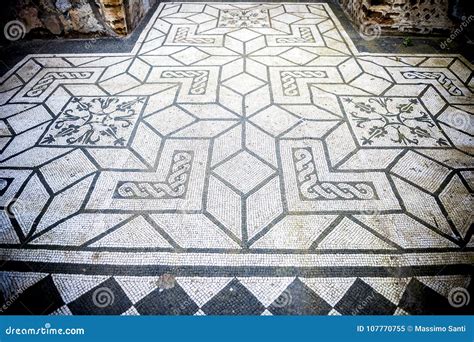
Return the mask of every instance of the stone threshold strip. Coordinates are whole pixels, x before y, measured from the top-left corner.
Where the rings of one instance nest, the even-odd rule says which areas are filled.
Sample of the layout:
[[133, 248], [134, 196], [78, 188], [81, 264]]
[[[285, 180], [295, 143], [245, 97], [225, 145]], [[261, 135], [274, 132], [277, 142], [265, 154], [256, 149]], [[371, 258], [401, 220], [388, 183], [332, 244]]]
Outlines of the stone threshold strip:
[[64, 250], [52, 250], [38, 248], [30, 249], [9, 249], [1, 248], [0, 252], [4, 260], [12, 261], [33, 262], [43, 260], [48, 260], [54, 263], [65, 263], [82, 265], [120, 265], [133, 267], [133, 265], [150, 266], [154, 265], [159, 266], [177, 267], [198, 266], [207, 268], [218, 267], [247, 267], [310, 268], [318, 268], [339, 266], [344, 267], [354, 267], [395, 268], [442, 265], [450, 265], [465, 266], [466, 271], [472, 268], [472, 260], [474, 251], [470, 250], [462, 253], [451, 251], [441, 252], [438, 256], [434, 257], [433, 253], [413, 252], [387, 253], [346, 253], [328, 252], [300, 254], [284, 253], [280, 254], [270, 253], [250, 253], [231, 254], [204, 252], [187, 252], [183, 253], [169, 252], [138, 252], [128, 253], [124, 251], [103, 251], [101, 257], [97, 258], [98, 251], [74, 251], [75, 258], [67, 257], [72, 251]]

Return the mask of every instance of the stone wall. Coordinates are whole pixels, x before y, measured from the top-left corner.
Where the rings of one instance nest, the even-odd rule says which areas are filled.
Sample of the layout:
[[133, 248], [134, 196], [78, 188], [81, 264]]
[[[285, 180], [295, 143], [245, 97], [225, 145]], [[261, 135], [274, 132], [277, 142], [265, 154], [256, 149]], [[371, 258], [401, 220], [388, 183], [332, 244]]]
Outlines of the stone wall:
[[107, 36], [121, 36], [129, 34], [140, 22], [151, 7], [155, 4], [157, 0], [25, 0], [5, 1], [5, 11], [2, 15], [2, 23], [6, 24], [14, 19], [23, 23], [27, 39], [48, 36], [83, 37], [102, 35]]
[[133, 30], [140, 22], [141, 20], [156, 2], [156, 0], [124, 0], [124, 9], [126, 14], [127, 12], [126, 19], [126, 23], [129, 30]]
[[450, 9], [450, 5], [449, 0], [339, 0], [342, 7], [357, 25], [367, 25], [376, 24], [380, 26], [382, 32], [409, 32], [425, 34], [432, 33], [440, 33], [449, 31], [455, 26], [449, 17]]

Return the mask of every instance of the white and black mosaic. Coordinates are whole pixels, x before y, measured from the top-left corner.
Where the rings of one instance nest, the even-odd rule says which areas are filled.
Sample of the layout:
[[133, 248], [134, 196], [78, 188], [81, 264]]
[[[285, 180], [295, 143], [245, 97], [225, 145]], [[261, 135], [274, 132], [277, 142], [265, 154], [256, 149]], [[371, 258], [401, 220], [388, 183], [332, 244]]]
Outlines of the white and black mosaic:
[[163, 3], [159, 7], [131, 53], [42, 55], [28, 55], [1, 79], [0, 88], [0, 247], [3, 313], [12, 314], [286, 314], [421, 314], [462, 313], [469, 308], [452, 305], [452, 289], [463, 289], [469, 294], [474, 255], [473, 222], [473, 148], [474, 82], [471, 64], [458, 55], [403, 55], [359, 53], [326, 3]]

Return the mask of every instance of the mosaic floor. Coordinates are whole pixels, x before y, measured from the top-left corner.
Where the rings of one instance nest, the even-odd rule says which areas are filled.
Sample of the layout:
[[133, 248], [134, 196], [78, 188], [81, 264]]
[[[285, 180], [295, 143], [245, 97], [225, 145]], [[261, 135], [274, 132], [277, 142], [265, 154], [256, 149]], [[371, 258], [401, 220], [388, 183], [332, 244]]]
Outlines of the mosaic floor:
[[472, 66], [460, 56], [391, 55], [359, 54], [327, 4], [162, 3], [129, 54], [29, 55], [1, 79], [0, 94], [0, 237], [2, 313], [11, 314], [328, 314], [332, 315], [464, 313], [453, 301], [453, 290], [472, 291], [473, 254], [473, 143], [474, 85]]

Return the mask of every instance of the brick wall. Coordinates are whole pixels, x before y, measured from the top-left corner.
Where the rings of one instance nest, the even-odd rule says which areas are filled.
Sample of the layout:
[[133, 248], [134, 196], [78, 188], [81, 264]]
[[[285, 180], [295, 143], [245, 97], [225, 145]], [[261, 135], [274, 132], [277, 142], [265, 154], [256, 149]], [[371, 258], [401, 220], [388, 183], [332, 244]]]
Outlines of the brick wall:
[[411, 32], [425, 34], [449, 31], [454, 27], [453, 23], [449, 17], [450, 7], [449, 0], [339, 0], [342, 7], [357, 25], [368, 24], [378, 24], [383, 32]]
[[127, 35], [137, 26], [151, 7], [155, 4], [157, 0], [14, 0], [1, 0], [5, 10], [1, 16], [4, 25], [10, 21], [17, 20], [23, 23], [27, 37], [33, 38], [49, 36], [82, 37], [102, 35], [106, 36]]

